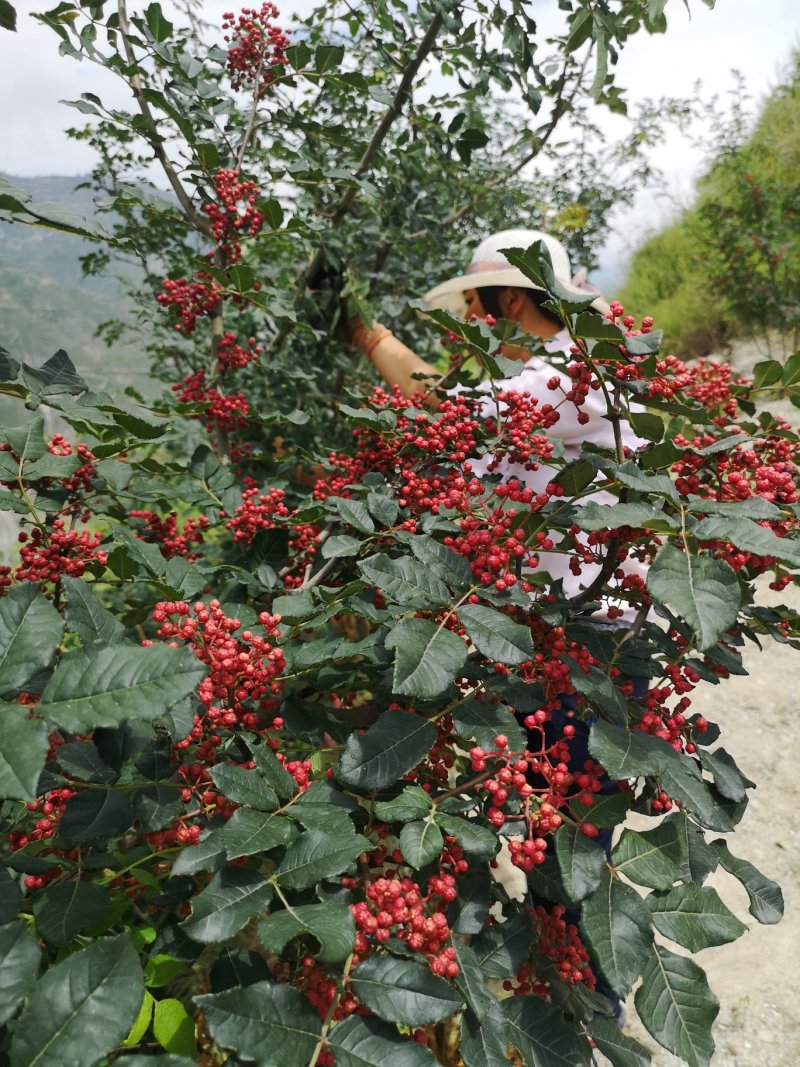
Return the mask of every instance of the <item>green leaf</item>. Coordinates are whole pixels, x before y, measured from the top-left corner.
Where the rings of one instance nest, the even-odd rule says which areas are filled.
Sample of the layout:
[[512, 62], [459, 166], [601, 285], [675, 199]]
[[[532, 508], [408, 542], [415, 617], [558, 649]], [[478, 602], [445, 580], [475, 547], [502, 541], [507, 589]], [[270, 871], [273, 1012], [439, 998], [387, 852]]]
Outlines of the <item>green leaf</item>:
[[173, 864], [172, 875], [175, 876], [194, 874], [200, 871], [218, 871], [226, 865], [226, 854], [224, 848], [217, 838], [217, 832], [213, 830], [204, 836], [198, 844], [187, 846], [179, 853]]
[[7, 428], [4, 433], [5, 439], [19, 458], [29, 463], [49, 454], [44, 438], [44, 418], [38, 411], [30, 420], [19, 426]]
[[62, 770], [82, 781], [109, 785], [116, 781], [119, 777], [118, 773], [103, 760], [94, 741], [83, 741], [81, 742], [69, 742], [61, 746], [58, 750], [58, 762]]
[[677, 826], [684, 853], [683, 867], [684, 871], [684, 882], [688, 879], [699, 885], [703, 884], [709, 874], [715, 870], [718, 864], [718, 855], [712, 847], [706, 841], [702, 830], [681, 813], [677, 813], [663, 822], [674, 822]]
[[331, 498], [327, 503], [334, 508], [345, 523], [353, 527], [361, 533], [368, 535], [374, 533], [374, 523], [365, 504], [360, 500], [345, 498]]
[[13, 587], [0, 600], [0, 693], [16, 695], [39, 672], [49, 666], [60, 643], [64, 628], [62, 618], [35, 584], [26, 582]]
[[783, 387], [790, 390], [800, 384], [800, 352], [796, 352], [789, 357], [783, 366], [781, 377], [781, 383]]
[[643, 1024], [654, 1038], [667, 1049], [684, 1060], [691, 1067], [707, 1067], [714, 1052], [714, 1042], [711, 1033], [712, 1024], [719, 1010], [719, 1002], [708, 986], [705, 973], [691, 960], [676, 955], [658, 944], [653, 944], [649, 962], [643, 974], [642, 984], [635, 995], [635, 1007]]
[[650, 412], [640, 412], [630, 411], [628, 417], [632, 428], [638, 436], [653, 442], [660, 442], [664, 436], [665, 426], [662, 417]]
[[97, 838], [106, 839], [121, 835], [129, 829], [134, 820], [130, 792], [116, 792], [111, 789], [78, 792], [70, 798], [58, 826], [58, 840], [63, 844], [74, 844], [84, 841], [92, 841]]
[[462, 1008], [461, 997], [446, 980], [433, 974], [426, 964], [414, 960], [378, 954], [366, 958], [353, 972], [350, 983], [357, 997], [375, 1014], [389, 1022], [398, 1022], [411, 1027], [430, 1025], [445, 1019]]
[[488, 658], [504, 664], [517, 665], [532, 659], [534, 653], [531, 635], [529, 627], [515, 622], [502, 612], [482, 605], [463, 605], [458, 611], [458, 615], [466, 630], [468, 637], [480, 652]]
[[589, 822], [600, 828], [610, 828], [623, 823], [630, 808], [631, 798], [628, 793], [621, 791], [608, 794], [592, 794], [593, 802], [590, 806], [585, 805], [578, 799], [571, 801], [571, 807], [574, 814], [581, 822]]
[[156, 1001], [153, 1013], [153, 1033], [156, 1040], [168, 1052], [189, 1057], [196, 1057], [195, 1022], [180, 1001], [171, 997]]
[[575, 512], [575, 522], [580, 528], [587, 531], [615, 529], [626, 526], [636, 529], [669, 531], [678, 528], [677, 520], [652, 503], [641, 502], [621, 503], [610, 505], [602, 505], [594, 501], [589, 501]]
[[60, 578], [66, 602], [65, 617], [67, 628], [78, 635], [83, 645], [99, 642], [105, 644], [113, 644], [121, 642], [125, 635], [125, 628], [98, 600], [90, 587], [85, 581], [65, 575]]
[[409, 1035], [400, 1036], [395, 1027], [377, 1019], [353, 1015], [334, 1027], [328, 1038], [328, 1043], [335, 1056], [336, 1067], [435, 1067], [436, 1061], [430, 1051], [416, 1043]]
[[551, 292], [568, 310], [581, 311], [589, 307], [595, 298], [590, 295], [580, 298], [576, 297], [575, 293], [561, 285], [554, 273], [550, 253], [543, 241], [536, 241], [526, 249], [501, 249], [511, 264], [517, 267], [539, 287]]
[[269, 969], [263, 956], [253, 951], [226, 946], [215, 961], [210, 973], [210, 983], [213, 991], [218, 992], [238, 986], [249, 986], [258, 981], [269, 979], [270, 975]]
[[484, 130], [473, 127], [467, 127], [458, 137], [455, 147], [464, 163], [469, 164], [473, 151], [484, 147], [489, 141], [489, 136]]
[[691, 529], [692, 535], [699, 541], [728, 541], [743, 551], [766, 557], [775, 557], [794, 566], [800, 566], [800, 543], [787, 537], [781, 537], [749, 518], [715, 515], [704, 519]]
[[448, 912], [451, 930], [455, 933], [464, 934], [476, 934], [485, 926], [489, 909], [490, 885], [488, 871], [484, 870], [460, 879], [457, 883], [457, 897], [450, 905]]
[[585, 670], [576, 664], [570, 671], [570, 678], [576, 691], [586, 696], [593, 705], [602, 709], [611, 721], [621, 726], [628, 725], [628, 708], [625, 698], [607, 674], [600, 667], [590, 666]]
[[660, 550], [648, 573], [647, 586], [654, 599], [662, 605], [671, 607], [684, 618], [694, 632], [698, 648], [702, 651], [714, 645], [720, 635], [735, 623], [741, 600], [741, 591], [736, 573], [730, 565], [708, 554], [688, 555], [667, 542]]
[[656, 776], [665, 790], [671, 797], [678, 799], [706, 825], [713, 829], [732, 828], [729, 820], [704, 783], [697, 763], [689, 757], [676, 751], [664, 740], [637, 730], [627, 731], [601, 721], [592, 724], [589, 739], [589, 749], [592, 756], [603, 764], [610, 776], [615, 779], [634, 778], [644, 775]]
[[724, 904], [715, 890], [710, 887], [702, 887], [691, 883], [673, 888], [668, 892], [654, 892], [645, 899], [652, 914], [652, 921], [660, 933], [695, 953], [707, 947], [725, 944], [735, 940], [748, 929]]
[[19, 887], [6, 866], [0, 864], [0, 926], [7, 924], [15, 921], [21, 908], [22, 895]]
[[204, 677], [207, 669], [188, 648], [173, 648], [165, 644], [146, 647], [122, 645], [94, 645], [63, 656], [45, 689], [38, 710], [45, 717], [72, 733], [81, 734], [100, 726], [116, 726], [127, 720], [151, 723], [192, 692]]
[[298, 890], [306, 889], [324, 879], [340, 874], [350, 866], [361, 852], [371, 850], [373, 846], [367, 839], [359, 835], [332, 834], [322, 830], [311, 830], [304, 833], [288, 848], [277, 872], [277, 877], [282, 886]]
[[48, 728], [43, 721], [29, 718], [28, 709], [15, 704], [0, 703], [0, 799], [22, 800], [29, 802], [35, 799], [38, 780], [45, 763], [49, 749]]
[[340, 66], [344, 57], [344, 50], [343, 46], [337, 45], [334, 46], [328, 45], [316, 47], [314, 54], [314, 68], [317, 73], [324, 73], [333, 68]]
[[509, 1067], [508, 1048], [510, 1041], [510, 1032], [509, 1023], [497, 1001], [492, 995], [486, 1013], [480, 1019], [471, 1012], [462, 1015], [459, 1051], [465, 1067]]
[[623, 1000], [646, 965], [653, 938], [650, 915], [644, 902], [635, 890], [604, 869], [598, 889], [582, 904], [581, 931], [609, 985]]
[[323, 559], [342, 558], [358, 555], [363, 543], [356, 538], [346, 534], [342, 534], [333, 536], [323, 543], [320, 553]]
[[365, 734], [351, 733], [344, 748], [337, 775], [340, 781], [359, 789], [382, 789], [391, 786], [409, 771], [416, 767], [429, 751], [436, 738], [436, 728], [427, 720], [410, 712], [391, 710], [384, 713]]
[[290, 985], [262, 981], [244, 988], [237, 987], [215, 994], [196, 996], [195, 1001], [203, 1012], [208, 1028], [215, 1042], [223, 1048], [235, 1050], [239, 1058], [253, 1060], [260, 1067], [285, 1067], [289, 1064], [307, 1064], [313, 1055], [322, 1023], [308, 1000]]
[[717, 852], [721, 866], [742, 884], [749, 897], [749, 911], [760, 924], [774, 924], [780, 921], [784, 913], [784, 903], [782, 891], [776, 883], [762, 874], [754, 865], [733, 855], [729, 850], [725, 841], [719, 838], [710, 845]]
[[122, 1046], [126, 1048], [137, 1046], [140, 1042], [149, 1028], [152, 1018], [155, 1001], [151, 993], [147, 989], [145, 991], [140, 1010]]
[[565, 890], [571, 900], [576, 901], [581, 900], [598, 887], [606, 861], [605, 853], [598, 843], [585, 836], [579, 828], [564, 824], [555, 835], [555, 851]]
[[473, 739], [481, 746], [488, 749], [494, 749], [495, 739], [498, 735], [507, 735], [512, 749], [522, 749], [526, 742], [526, 733], [506, 704], [493, 704], [476, 701], [471, 701], [458, 706], [453, 714], [455, 732], [462, 737]]
[[16, 20], [16, 12], [14, 8], [8, 0], [0, 0], [0, 28], [10, 31], [16, 31], [17, 27]]
[[75, 880], [48, 887], [38, 896], [34, 910], [38, 932], [49, 944], [61, 947], [69, 945], [76, 935], [99, 922], [107, 911], [110, 901], [110, 893], [106, 887], [83, 881]]
[[161, 988], [167, 985], [178, 977], [187, 974], [191, 966], [185, 961], [166, 954], [158, 954], [148, 959], [144, 969], [145, 985], [149, 988]]
[[254, 916], [265, 910], [271, 901], [273, 893], [272, 886], [256, 871], [237, 868], [227, 868], [214, 877], [207, 887], [197, 896], [192, 899], [192, 916], [181, 924], [183, 931], [193, 940], [206, 944], [226, 940], [234, 935]]
[[384, 822], [409, 822], [424, 818], [431, 812], [432, 802], [430, 795], [418, 786], [412, 785], [406, 785], [399, 796], [389, 801], [376, 802], [374, 806], [375, 817]]
[[234, 764], [218, 764], [208, 770], [216, 787], [226, 798], [234, 803], [247, 806], [262, 811], [274, 811], [279, 805], [278, 796], [255, 770], [246, 769]]
[[418, 870], [433, 862], [440, 854], [444, 845], [442, 833], [430, 817], [424, 820], [407, 823], [403, 828], [399, 836], [399, 846], [404, 858], [413, 868]]
[[367, 509], [374, 520], [384, 527], [392, 527], [396, 523], [399, 511], [399, 506], [393, 498], [381, 493], [370, 493], [366, 498]]
[[587, 1023], [588, 1031], [597, 1048], [610, 1062], [613, 1067], [649, 1067], [652, 1057], [646, 1048], [620, 1030], [616, 1020], [604, 1018], [597, 1015]]
[[476, 819], [465, 818], [437, 813], [436, 822], [444, 834], [454, 837], [459, 845], [468, 856], [472, 856], [482, 860], [490, 860], [496, 855], [500, 843], [498, 837], [490, 828], [480, 824]]
[[297, 783], [285, 769], [267, 743], [251, 747], [252, 756], [258, 771], [279, 797], [284, 800], [289, 799], [297, 790]]
[[571, 497], [577, 495], [596, 478], [596, 471], [594, 465], [585, 459], [568, 462], [553, 479], [558, 484], [564, 489], [565, 494]]
[[393, 688], [395, 693], [429, 699], [440, 695], [454, 680], [466, 661], [467, 647], [462, 639], [452, 632], [426, 619], [410, 618], [399, 621], [386, 637], [386, 647], [395, 649]]
[[666, 474], [650, 474], [644, 471], [633, 461], [628, 461], [614, 469], [614, 478], [622, 484], [639, 492], [666, 498], [676, 504], [680, 503], [680, 496], [671, 478]]
[[716, 787], [723, 796], [737, 803], [745, 799], [747, 788], [753, 788], [755, 784], [744, 776], [729, 753], [725, 749], [717, 748], [712, 753], [702, 749], [700, 757], [703, 769], [711, 773]]
[[[59, 350], [40, 367], [35, 368], [23, 363], [23, 377], [33, 393], [44, 397], [67, 394], [74, 395], [84, 392], [87, 388], [85, 381], [79, 376], [74, 365], [64, 350]], [[95, 236], [108, 236], [102, 228], [82, 218], [70, 209], [56, 205], [40, 205], [37, 216], [43, 221], [64, 224], [58, 228], [68, 228], [78, 232], [85, 227], [95, 228]], [[28, 205], [27, 210], [34, 214], [34, 209]]]
[[430, 568], [445, 582], [454, 589], [458, 590], [472, 583], [474, 579], [469, 565], [466, 559], [447, 546], [426, 535], [414, 535], [409, 538], [408, 544], [415, 558]]
[[85, 1067], [102, 1059], [124, 1040], [139, 1012], [144, 992], [142, 973], [137, 955], [127, 935], [96, 941], [51, 967], [36, 984], [16, 1024], [10, 1050], [10, 1067], [43, 1067], [56, 1064], [60, 1067]]
[[320, 904], [298, 906], [275, 912], [266, 918], [259, 926], [259, 938], [268, 952], [280, 955], [291, 940], [299, 936], [310, 936], [319, 943], [319, 950], [313, 954], [324, 963], [335, 963], [345, 959], [353, 950], [355, 943], [355, 927], [352, 913], [346, 904], [332, 902]]
[[485, 927], [473, 940], [471, 946], [477, 957], [483, 974], [488, 978], [510, 978], [515, 976], [519, 968], [529, 957], [533, 935], [530, 921], [524, 913], [516, 912], [504, 922]]
[[3, 961], [0, 970], [0, 1027], [4, 1025], [14, 1014], [33, 986], [41, 958], [41, 950], [23, 922], [10, 922], [0, 926], [0, 957]]
[[479, 961], [474, 950], [459, 937], [454, 937], [451, 941], [460, 971], [454, 981], [466, 1004], [471, 1015], [480, 1023], [490, 1017], [496, 1009], [496, 999], [493, 993], [487, 988]]
[[376, 554], [358, 562], [358, 567], [366, 580], [380, 588], [387, 597], [403, 607], [411, 607], [440, 606], [448, 603], [451, 598], [448, 588], [440, 578], [433, 572], [407, 556], [391, 558], [381, 554]]
[[780, 382], [783, 368], [782, 364], [778, 361], [774, 360], [767, 360], [756, 363], [753, 367], [753, 380], [756, 387], [761, 388], [772, 386]]
[[657, 890], [671, 889], [674, 882], [682, 880], [684, 852], [677, 825], [672, 822], [663, 822], [652, 830], [641, 832], [625, 829], [612, 854], [612, 862], [615, 868], [636, 883]]
[[245, 856], [268, 852], [279, 846], [287, 846], [296, 836], [296, 828], [290, 820], [247, 808], [238, 808], [224, 826], [215, 832], [215, 843], [223, 846], [229, 861]]
[[172, 825], [185, 811], [178, 790], [173, 787], [155, 785], [150, 787], [137, 790], [133, 798], [133, 808], [135, 820], [146, 833], [164, 829]]
[[588, 1067], [591, 1061], [591, 1052], [587, 1041], [578, 1034], [574, 1028], [565, 1022], [561, 1011], [538, 997], [529, 995], [507, 998], [501, 1005], [510, 1027], [510, 1041], [518, 1050], [526, 1067]]

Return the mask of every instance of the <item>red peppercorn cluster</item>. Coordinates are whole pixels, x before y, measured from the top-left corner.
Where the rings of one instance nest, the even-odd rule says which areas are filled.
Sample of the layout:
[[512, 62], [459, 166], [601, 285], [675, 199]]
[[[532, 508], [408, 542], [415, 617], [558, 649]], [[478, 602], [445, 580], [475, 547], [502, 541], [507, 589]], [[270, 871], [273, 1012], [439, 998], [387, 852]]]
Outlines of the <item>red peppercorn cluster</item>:
[[366, 888], [366, 900], [350, 906], [356, 925], [356, 953], [361, 957], [368, 955], [372, 944], [387, 942], [391, 936], [402, 940], [412, 949], [426, 957], [433, 973], [453, 978], [459, 972], [454, 950], [445, 946], [450, 937], [450, 930], [443, 908], [457, 896], [454, 876], [441, 873], [430, 878], [425, 896], [411, 878], [392, 875], [378, 878]]
[[252, 337], [247, 339], [247, 348], [237, 342], [235, 334], [229, 331], [223, 334], [219, 341], [217, 351], [217, 358], [221, 372], [240, 369], [259, 358], [262, 350]]
[[262, 732], [274, 729], [274, 697], [281, 691], [277, 679], [285, 665], [283, 651], [274, 643], [279, 634], [276, 627], [281, 618], [264, 612], [258, 617], [264, 636], [245, 630], [235, 636], [241, 628], [241, 620], [227, 616], [216, 599], [207, 603], [200, 601], [191, 606], [185, 601], [158, 603], [152, 617], [159, 625], [157, 636], [172, 643], [182, 642], [190, 646], [199, 660], [208, 666], [209, 672], [198, 688], [198, 699], [206, 709], [202, 717], [196, 716], [194, 730], [181, 745], [187, 747], [210, 730], [215, 734], [221, 729], [241, 728]]
[[237, 508], [233, 518], [226, 523], [227, 528], [233, 531], [233, 542], [250, 542], [259, 530], [273, 529], [291, 514], [285, 503], [285, 492], [280, 489], [269, 489], [262, 492], [256, 486], [243, 491], [241, 505]]
[[93, 486], [93, 481], [96, 477], [95, 463], [96, 457], [85, 443], [77, 443], [74, 448], [61, 434], [53, 434], [48, 444], [48, 450], [51, 454], [61, 456], [68, 456], [74, 453], [85, 461], [73, 474], [65, 478], [59, 479], [59, 483], [64, 490], [71, 494], [90, 491]]
[[[581, 939], [579, 928], [564, 919], [565, 909], [563, 905], [557, 905], [549, 910], [543, 906], [538, 906], [531, 915], [538, 951], [556, 964], [562, 980], [571, 985], [582, 981], [591, 990], [596, 989], [596, 977], [591, 967], [589, 954]], [[518, 970], [515, 981], [503, 982], [504, 989], [517, 995], [535, 994], [550, 999], [549, 983], [537, 976], [534, 963], [528, 961]]]
[[216, 201], [204, 205], [203, 210], [209, 218], [213, 238], [227, 265], [236, 264], [241, 258], [241, 246], [238, 239], [243, 233], [254, 238], [262, 229], [264, 218], [256, 206], [256, 201], [260, 190], [252, 180], [240, 179], [239, 172], [233, 169], [220, 168], [214, 175]]
[[217, 389], [206, 385], [206, 372], [201, 369], [185, 378], [182, 382], [172, 386], [180, 403], [208, 404], [205, 413], [207, 431], [211, 433], [218, 429], [227, 432], [246, 427], [250, 408], [244, 394], [224, 394]]
[[210, 521], [204, 516], [187, 520], [179, 532], [178, 527], [177, 512], [172, 512], [163, 518], [151, 511], [135, 509], [128, 513], [132, 519], [143, 520], [143, 529], [136, 535], [145, 541], [157, 544], [165, 558], [169, 559], [179, 555], [193, 561], [200, 558], [200, 553], [193, 552], [191, 546], [203, 543], [205, 529]]
[[195, 332], [198, 319], [210, 315], [215, 312], [222, 297], [222, 291], [210, 275], [205, 272], [198, 272], [192, 282], [185, 278], [171, 279], [163, 279], [163, 292], [156, 296], [157, 301], [163, 308], [174, 308], [181, 320], [175, 324], [175, 330], [188, 336]]
[[222, 29], [228, 31], [224, 38], [228, 45], [227, 67], [233, 89], [251, 88], [258, 99], [263, 97], [275, 78], [274, 67], [285, 65], [287, 61], [285, 51], [290, 42], [289, 33], [274, 25], [271, 20], [279, 17], [279, 9], [271, 2], [263, 2], [260, 8], [244, 8], [237, 17], [234, 12], [223, 13]]
[[717, 439], [710, 434], [703, 434], [689, 440], [677, 434], [675, 444], [688, 450], [673, 466], [677, 488], [683, 494], [699, 495], [711, 500], [738, 501], [760, 497], [781, 506], [796, 504], [800, 498], [798, 488], [800, 483], [794, 443], [780, 432], [790, 428], [785, 424], [777, 423], [755, 441], [743, 441], [742, 446], [708, 454], [698, 454]]
[[58, 582], [63, 574], [75, 578], [81, 578], [90, 564], [95, 563], [105, 566], [108, 554], [99, 548], [103, 535], [99, 532], [92, 534], [87, 531], [67, 530], [63, 519], [55, 519], [49, 528], [35, 527], [29, 535], [25, 532], [19, 533], [20, 549], [20, 562], [13, 574], [17, 582], [28, 581], [45, 585]]
[[28, 811], [40, 816], [29, 829], [14, 829], [9, 836], [9, 845], [13, 852], [22, 848], [33, 842], [51, 839], [55, 834], [60, 820], [63, 815], [68, 800], [75, 795], [75, 790], [65, 787], [50, 790], [50, 791], [25, 805]]

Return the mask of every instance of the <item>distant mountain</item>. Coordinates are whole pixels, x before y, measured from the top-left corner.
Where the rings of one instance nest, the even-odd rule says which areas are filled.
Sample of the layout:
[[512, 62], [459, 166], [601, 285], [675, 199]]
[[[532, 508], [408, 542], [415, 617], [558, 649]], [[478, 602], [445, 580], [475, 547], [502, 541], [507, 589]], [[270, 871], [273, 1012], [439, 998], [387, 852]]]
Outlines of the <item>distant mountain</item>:
[[[0, 223], [0, 343], [15, 357], [39, 365], [60, 348], [66, 350], [80, 373], [92, 387], [120, 393], [128, 384], [150, 395], [157, 391], [151, 382], [145, 349], [129, 338], [108, 348], [96, 335], [98, 324], [113, 318], [125, 318], [131, 310], [116, 276], [135, 276], [128, 264], [113, 265], [106, 277], [83, 277], [79, 258], [97, 246], [90, 241], [68, 234], [21, 223]], [[36, 201], [66, 205], [90, 219], [97, 214], [91, 188], [75, 188], [89, 178], [52, 176], [28, 178], [6, 175], [11, 183], [30, 192]], [[0, 404], [0, 417], [8, 417], [8, 403]]]

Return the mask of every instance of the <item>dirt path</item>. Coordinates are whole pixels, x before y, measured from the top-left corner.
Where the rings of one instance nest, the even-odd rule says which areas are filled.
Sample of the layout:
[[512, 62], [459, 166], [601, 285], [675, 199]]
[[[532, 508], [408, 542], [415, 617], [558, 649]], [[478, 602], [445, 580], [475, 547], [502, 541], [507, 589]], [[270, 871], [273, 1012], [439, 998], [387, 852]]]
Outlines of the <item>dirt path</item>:
[[[724, 872], [715, 873], [709, 880], [728, 905], [751, 928], [736, 943], [703, 951], [697, 958], [722, 1006], [714, 1029], [717, 1050], [712, 1060], [713, 1067], [798, 1067], [800, 1063], [800, 998], [797, 993], [794, 969], [800, 949], [800, 826], [794, 816], [800, 808], [800, 778], [797, 763], [800, 752], [796, 724], [800, 707], [800, 653], [771, 641], [760, 653], [755, 647], [744, 657], [749, 676], [729, 679], [717, 687], [699, 687], [692, 709], [719, 723], [722, 731], [721, 742], [757, 786], [740, 826], [729, 838], [730, 851], [747, 859], [782, 886], [786, 904], [785, 920], [776, 926], [760, 926], [748, 913], [746, 893]], [[662, 1050], [633, 1017], [626, 1030], [653, 1051], [653, 1067], [675, 1067], [682, 1062]], [[782, 595], [770, 594], [772, 600], [800, 608], [800, 591], [789, 588]]]

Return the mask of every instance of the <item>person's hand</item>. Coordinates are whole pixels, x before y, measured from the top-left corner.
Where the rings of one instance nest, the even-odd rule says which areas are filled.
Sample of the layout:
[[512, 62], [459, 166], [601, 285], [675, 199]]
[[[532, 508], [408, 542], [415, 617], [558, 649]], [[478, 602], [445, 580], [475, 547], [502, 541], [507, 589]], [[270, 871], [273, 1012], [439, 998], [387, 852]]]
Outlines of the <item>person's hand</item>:
[[365, 333], [369, 328], [364, 315], [360, 313], [360, 309], [355, 299], [351, 295], [340, 299], [338, 320], [334, 332], [334, 338], [343, 344], [360, 347]]

